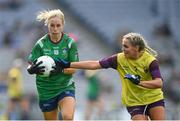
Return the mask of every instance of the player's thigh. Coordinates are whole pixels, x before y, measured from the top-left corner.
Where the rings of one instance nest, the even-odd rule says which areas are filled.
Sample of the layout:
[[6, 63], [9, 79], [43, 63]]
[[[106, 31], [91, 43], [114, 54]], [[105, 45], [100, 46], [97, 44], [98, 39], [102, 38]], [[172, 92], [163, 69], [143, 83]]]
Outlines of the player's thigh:
[[56, 109], [48, 112], [43, 112], [44, 118], [46, 120], [58, 120], [58, 110]]
[[75, 106], [75, 102], [76, 102], [74, 97], [68, 96], [69, 97], [65, 97], [61, 100], [60, 100], [58, 104], [61, 111], [62, 117], [65, 118], [63, 117], [69, 118], [73, 118], [74, 116]]
[[134, 120], [148, 120], [148, 115], [146, 113], [146, 109], [147, 105], [142, 105], [140, 106], [133, 106], [127, 107], [127, 110], [130, 115], [131, 115], [131, 119]]
[[130, 119], [135, 120], [148, 120], [148, 116], [141, 114], [137, 114], [135, 115]]
[[164, 106], [157, 106], [155, 107], [154, 107], [150, 109], [149, 110], [149, 115], [151, 120], [165, 120], [165, 110]]

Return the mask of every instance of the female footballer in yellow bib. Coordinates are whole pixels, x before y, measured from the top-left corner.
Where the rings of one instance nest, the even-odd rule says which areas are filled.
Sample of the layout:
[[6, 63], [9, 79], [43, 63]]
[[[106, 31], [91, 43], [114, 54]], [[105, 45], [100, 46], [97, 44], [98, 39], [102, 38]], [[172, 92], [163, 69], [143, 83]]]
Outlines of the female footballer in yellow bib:
[[148, 46], [144, 38], [140, 34], [136, 33], [129, 33], [124, 35], [122, 41], [122, 52], [103, 59], [98, 61], [88, 61], [74, 62], [70, 63], [63, 60], [59, 61], [59, 64], [64, 68], [68, 67], [82, 69], [102, 69], [111, 68], [116, 69], [119, 74], [122, 84], [122, 102], [126, 107], [128, 111], [131, 116], [132, 120], [149, 120], [147, 119], [156, 120], [165, 120], [165, 111], [164, 98], [162, 90], [163, 81], [161, 75], [159, 68], [158, 61], [156, 60], [157, 52], [152, 49]]

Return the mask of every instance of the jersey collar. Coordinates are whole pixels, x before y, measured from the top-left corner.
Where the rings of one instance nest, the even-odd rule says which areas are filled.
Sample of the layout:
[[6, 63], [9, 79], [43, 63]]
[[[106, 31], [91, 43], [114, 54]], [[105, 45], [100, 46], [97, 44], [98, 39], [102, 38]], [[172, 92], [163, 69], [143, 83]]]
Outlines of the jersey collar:
[[59, 43], [63, 40], [64, 35], [63, 31], [61, 37], [60, 41], [56, 42], [53, 42], [51, 39], [49, 34], [48, 33], [48, 38], [50, 41], [51, 42], [54, 44], [58, 44]]

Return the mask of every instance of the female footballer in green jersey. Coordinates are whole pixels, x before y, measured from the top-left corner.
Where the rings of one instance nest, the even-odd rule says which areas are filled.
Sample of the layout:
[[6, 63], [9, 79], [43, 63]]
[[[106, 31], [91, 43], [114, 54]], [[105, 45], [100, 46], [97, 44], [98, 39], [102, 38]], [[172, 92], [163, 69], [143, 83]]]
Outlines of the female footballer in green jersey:
[[122, 103], [126, 106], [128, 111], [131, 116], [132, 120], [148, 120], [148, 118], [152, 120], [165, 120], [165, 111], [164, 98], [162, 88], [163, 83], [158, 63], [156, 59], [157, 53], [152, 49], [148, 46], [144, 38], [140, 34], [136, 33], [130, 33], [123, 36], [122, 42], [122, 52], [109, 57], [103, 59], [99, 61], [92, 61], [70, 62], [66, 62], [62, 60], [58, 62], [63, 68], [72, 67], [70, 68], [87, 69], [92, 69], [112, 68], [117, 70], [119, 74], [122, 84]]
[[[38, 40], [32, 49], [32, 51], [30, 55], [29, 56], [29, 60], [30, 64], [27, 69], [27, 71], [31, 74], [36, 74], [36, 82], [39, 98], [39, 105], [43, 113], [45, 121], [46, 120], [58, 120], [58, 108], [60, 109], [62, 116], [63, 120], [73, 120], [75, 107], [75, 85], [72, 76], [73, 73], [75, 73], [75, 69], [71, 68], [62, 69], [57, 63], [58, 59], [63, 59], [67, 61], [72, 62], [79, 61], [78, 57], [78, 53], [76, 44], [73, 39], [63, 32], [65, 22], [64, 18], [64, 14], [60, 11], [62, 10], [57, 9], [57, 10], [44, 11], [40, 12], [37, 16], [37, 20], [42, 21], [44, 21], [45, 25], [47, 25], [48, 29], [48, 33]], [[39, 75], [44, 71], [44, 67], [40, 65], [43, 62], [36, 63], [37, 58], [44, 55], [47, 55], [52, 57], [55, 61], [56, 64], [53, 71], [51, 73], [49, 77], [43, 77]]]

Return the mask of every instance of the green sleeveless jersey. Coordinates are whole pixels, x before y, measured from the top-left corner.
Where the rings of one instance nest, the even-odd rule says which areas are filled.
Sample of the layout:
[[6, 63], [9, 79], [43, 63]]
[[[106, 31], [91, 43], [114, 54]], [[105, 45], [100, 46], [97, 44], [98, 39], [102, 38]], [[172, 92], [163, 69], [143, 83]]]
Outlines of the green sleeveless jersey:
[[[50, 39], [50, 38], [47, 34], [37, 41], [35, 45], [32, 49], [31, 53], [28, 58], [29, 61], [32, 62], [39, 57], [45, 55], [51, 56], [53, 58], [60, 58], [65, 60], [71, 62], [79, 61], [78, 55], [77, 46], [74, 40], [67, 35], [68, 34], [63, 33], [61, 40], [57, 43], [53, 43]], [[62, 92], [66, 90], [75, 90], [75, 86], [74, 81], [72, 77], [73, 76], [69, 74], [59, 73], [60, 74], [52, 75], [49, 77], [43, 77], [36, 75], [36, 83], [37, 89], [39, 96], [40, 101], [42, 101], [50, 99], [56, 96]]]
[[145, 88], [141, 86], [136, 85], [132, 83], [126, 79], [124, 79], [125, 74], [129, 74], [128, 73], [141, 76], [141, 80], [147, 80], [145, 81], [152, 80], [152, 77], [149, 71], [149, 66], [151, 63], [151, 62], [155, 60], [155, 58], [147, 52], [145, 51], [142, 56], [138, 59], [137, 60], [133, 60], [126, 58], [125, 57], [124, 53], [119, 53], [117, 57], [118, 65], [117, 69], [120, 75], [120, 77], [122, 81], [122, 103], [127, 106], [148, 105], [146, 104], [149, 104], [158, 101], [164, 98], [162, 90], [160, 88], [156, 89], [151, 89]]

